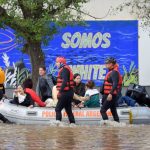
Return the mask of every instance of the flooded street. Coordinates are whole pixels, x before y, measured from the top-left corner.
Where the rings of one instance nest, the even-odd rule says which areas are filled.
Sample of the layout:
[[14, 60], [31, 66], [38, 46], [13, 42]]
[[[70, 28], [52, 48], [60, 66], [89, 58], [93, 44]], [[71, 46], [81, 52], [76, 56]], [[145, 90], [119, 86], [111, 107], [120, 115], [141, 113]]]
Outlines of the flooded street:
[[82, 149], [89, 150], [144, 150], [150, 150], [150, 126], [142, 125], [131, 126], [121, 127], [95, 127], [91, 126], [63, 127], [40, 126], [32, 125], [10, 125], [0, 124], [0, 150], [24, 150], [28, 149], [43, 150], [60, 150], [58, 149], [67, 150], [84, 150]]

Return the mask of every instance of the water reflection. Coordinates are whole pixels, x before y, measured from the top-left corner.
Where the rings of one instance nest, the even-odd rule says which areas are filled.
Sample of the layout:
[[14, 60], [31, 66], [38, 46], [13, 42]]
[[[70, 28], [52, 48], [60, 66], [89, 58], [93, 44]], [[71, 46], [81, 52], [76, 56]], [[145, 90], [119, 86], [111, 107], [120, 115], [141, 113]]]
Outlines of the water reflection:
[[118, 127], [100, 127], [80, 126], [72, 128], [70, 127], [58, 127], [27, 125], [6, 125], [0, 124], [0, 150], [21, 150], [19, 149], [26, 150], [30, 149], [37, 150], [57, 150], [61, 149], [66, 150], [118, 150], [150, 150], [150, 141], [149, 143], [150, 135], [150, 126], [146, 126]]
[[119, 133], [117, 129], [113, 129], [112, 131], [112, 129], [104, 128], [101, 132], [101, 140], [100, 138], [101, 142], [101, 149], [104, 150], [108, 150], [108, 147], [112, 149], [113, 150], [120, 150], [119, 144], [121, 141], [119, 139]]
[[77, 138], [74, 133], [74, 131], [70, 128], [66, 129], [68, 128], [64, 128], [56, 130], [55, 135], [56, 133], [56, 146], [55, 144], [56, 148], [60, 149], [62, 148], [66, 150], [73, 150], [76, 145], [75, 138]]

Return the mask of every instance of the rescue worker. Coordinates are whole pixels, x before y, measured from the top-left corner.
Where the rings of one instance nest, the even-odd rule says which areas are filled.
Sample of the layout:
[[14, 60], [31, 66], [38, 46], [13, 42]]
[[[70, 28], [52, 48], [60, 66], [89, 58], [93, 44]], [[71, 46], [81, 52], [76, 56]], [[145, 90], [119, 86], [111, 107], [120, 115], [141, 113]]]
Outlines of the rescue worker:
[[[5, 89], [4, 85], [5, 79], [5, 74], [4, 70], [0, 67], [0, 101], [5, 95]], [[0, 120], [1, 120], [5, 123], [9, 123], [7, 124], [12, 123], [0, 113]]]
[[0, 69], [0, 101], [2, 99], [5, 94], [4, 81], [5, 83], [5, 74], [3, 70], [2, 69], [1, 67]]
[[109, 57], [105, 62], [106, 68], [109, 70], [104, 80], [103, 89], [102, 106], [100, 111], [102, 116], [103, 120], [108, 120], [108, 117], [106, 113], [109, 108], [110, 108], [112, 114], [115, 121], [119, 122], [119, 119], [116, 108], [116, 104], [118, 99], [118, 95], [121, 91], [122, 83], [122, 78], [118, 70], [118, 65], [113, 57]]
[[11, 124], [13, 123], [6, 118], [0, 113], [0, 120], [4, 123]]
[[70, 123], [75, 123], [74, 114], [73, 116], [72, 109], [72, 105], [71, 105], [73, 98], [74, 93], [73, 91], [74, 83], [73, 78], [73, 74], [70, 68], [66, 63], [66, 59], [63, 57], [57, 57], [56, 60], [56, 66], [57, 66], [59, 70], [57, 79], [57, 83], [56, 87], [58, 91], [59, 91], [57, 96], [58, 98], [58, 102], [55, 109], [56, 113], [56, 120], [60, 121], [62, 120], [62, 116], [61, 112], [64, 107], [65, 109], [69, 119]]

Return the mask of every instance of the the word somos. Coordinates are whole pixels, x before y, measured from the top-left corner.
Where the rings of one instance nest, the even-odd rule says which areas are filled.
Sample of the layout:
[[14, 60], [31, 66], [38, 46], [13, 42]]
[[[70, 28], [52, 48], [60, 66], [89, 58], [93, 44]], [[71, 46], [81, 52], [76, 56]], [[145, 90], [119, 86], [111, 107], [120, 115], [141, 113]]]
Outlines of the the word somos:
[[76, 32], [73, 34], [69, 33], [71, 32], [68, 32], [64, 33], [62, 37], [63, 41], [61, 44], [61, 47], [64, 48], [96, 48], [100, 47], [102, 48], [106, 48], [110, 47], [111, 41], [110, 43], [111, 34], [109, 33], [103, 33], [103, 34], [100, 32], [94, 33], [96, 34], [89, 32], [91, 33], [84, 33]]

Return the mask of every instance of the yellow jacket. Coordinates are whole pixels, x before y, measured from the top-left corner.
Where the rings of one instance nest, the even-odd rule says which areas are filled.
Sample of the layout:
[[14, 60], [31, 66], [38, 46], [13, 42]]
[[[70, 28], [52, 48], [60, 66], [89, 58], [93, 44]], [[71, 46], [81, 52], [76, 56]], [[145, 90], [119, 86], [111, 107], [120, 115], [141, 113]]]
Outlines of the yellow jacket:
[[0, 70], [0, 84], [3, 84], [5, 81], [5, 73], [2, 69], [1, 67]]

